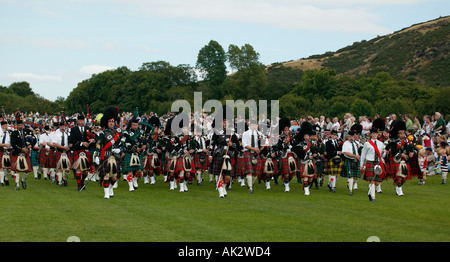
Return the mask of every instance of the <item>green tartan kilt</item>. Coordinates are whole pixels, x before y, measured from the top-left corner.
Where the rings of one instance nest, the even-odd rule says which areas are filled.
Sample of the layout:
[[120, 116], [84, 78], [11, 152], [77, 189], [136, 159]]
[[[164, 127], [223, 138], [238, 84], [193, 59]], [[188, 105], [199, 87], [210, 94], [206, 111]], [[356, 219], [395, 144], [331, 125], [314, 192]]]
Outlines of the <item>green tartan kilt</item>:
[[126, 152], [121, 162], [121, 169], [122, 173], [134, 172], [136, 171], [143, 170], [143, 156], [142, 154], [138, 154], [139, 159], [140, 163], [140, 166], [136, 166], [134, 167], [130, 166], [131, 159], [132, 153], [128, 153]]
[[32, 167], [33, 166], [40, 166], [39, 163], [40, 154], [40, 150], [32, 150], [31, 152], [31, 156], [30, 158]]
[[341, 158], [341, 160], [339, 164], [336, 164], [333, 162], [334, 158], [334, 156], [332, 159], [328, 160], [327, 165], [327, 175], [336, 176], [342, 175], [341, 174], [341, 173], [344, 163], [344, 159]]
[[[342, 177], [353, 178], [361, 178], [362, 174], [361, 176], [359, 161], [358, 162], [354, 162], [354, 161], [349, 159], [345, 159], [344, 162], [341, 175]], [[353, 164], [353, 168], [352, 166]]]

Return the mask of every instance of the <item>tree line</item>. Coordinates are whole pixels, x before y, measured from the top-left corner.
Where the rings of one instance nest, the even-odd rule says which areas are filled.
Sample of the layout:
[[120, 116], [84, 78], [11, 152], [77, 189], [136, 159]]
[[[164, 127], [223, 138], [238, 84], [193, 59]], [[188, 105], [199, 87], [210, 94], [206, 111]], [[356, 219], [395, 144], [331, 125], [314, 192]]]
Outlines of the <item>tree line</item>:
[[[174, 100], [185, 99], [193, 105], [194, 92], [202, 92], [204, 101], [211, 99], [220, 100], [223, 104], [227, 100], [280, 100], [280, 115], [296, 118], [308, 115], [317, 116], [321, 115], [342, 118], [345, 113], [349, 112], [356, 116], [363, 115], [372, 116], [377, 113], [383, 116], [393, 113], [400, 115], [408, 113], [414, 115], [434, 114], [437, 110], [446, 116], [450, 111], [450, 88], [425, 86], [417, 82], [401, 79], [396, 79], [386, 72], [380, 72], [370, 77], [353, 77], [337, 73], [334, 69], [313, 70], [305, 71], [277, 64], [267, 67], [259, 61], [260, 54], [248, 43], [242, 46], [230, 45], [227, 51], [216, 41], [212, 40], [198, 52], [196, 66], [184, 64], [175, 66], [165, 61], [145, 62], [138, 70], [133, 71], [124, 66], [94, 75], [78, 84], [66, 99], [60, 99], [56, 102], [46, 101], [32, 92], [27, 83], [15, 83], [8, 87], [0, 87], [0, 103], [13, 112], [18, 107], [24, 110], [58, 112], [63, 106], [68, 114], [80, 112], [86, 113], [88, 105], [91, 113], [99, 113], [109, 106], [118, 106], [121, 111], [134, 112], [138, 106], [140, 112], [153, 112], [163, 115], [169, 111]], [[227, 65], [234, 71], [230, 75], [227, 71]], [[36, 99], [40, 99], [45, 102], [35, 103]]]

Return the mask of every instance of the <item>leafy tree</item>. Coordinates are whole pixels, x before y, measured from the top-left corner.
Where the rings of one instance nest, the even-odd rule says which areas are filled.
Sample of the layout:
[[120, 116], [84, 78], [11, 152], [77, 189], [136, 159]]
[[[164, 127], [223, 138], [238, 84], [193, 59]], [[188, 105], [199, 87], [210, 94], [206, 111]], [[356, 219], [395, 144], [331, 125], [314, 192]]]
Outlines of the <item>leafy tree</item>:
[[225, 64], [227, 59], [226, 54], [223, 48], [217, 41], [211, 40], [208, 44], [201, 49], [198, 54], [196, 66], [203, 74], [204, 79], [209, 82], [210, 86], [215, 89], [219, 86], [225, 81], [227, 74], [226, 66]]

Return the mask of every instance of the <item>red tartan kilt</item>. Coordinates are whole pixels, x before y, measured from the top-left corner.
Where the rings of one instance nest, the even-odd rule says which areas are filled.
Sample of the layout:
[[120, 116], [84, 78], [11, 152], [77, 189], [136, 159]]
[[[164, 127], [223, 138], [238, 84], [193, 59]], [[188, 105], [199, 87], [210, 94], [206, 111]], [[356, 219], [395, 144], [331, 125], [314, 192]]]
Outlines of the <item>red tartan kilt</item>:
[[418, 158], [419, 157], [415, 154], [410, 160], [408, 164], [408, 173], [410, 178], [414, 177], [415, 176], [419, 177], [422, 176], [422, 172], [421, 172], [419, 163]]
[[85, 153], [88, 160], [89, 165], [91, 170], [93, 169], [92, 164], [91, 154], [90, 151], [82, 150], [78, 150], [80, 151], [73, 151], [73, 153], [69, 154], [72, 156], [70, 157], [69, 155], [69, 160], [71, 161], [72, 165], [79, 159], [79, 154], [81, 153]]
[[[260, 175], [261, 169], [261, 160], [258, 154], [246, 151], [244, 154], [245, 171], [247, 174]], [[252, 163], [251, 158], [252, 154], [253, 155], [257, 157], [257, 163], [256, 165]]]
[[[19, 172], [16, 167], [17, 163], [18, 155], [14, 156], [13, 154], [10, 154], [11, 167], [11, 171], [18, 172]], [[25, 156], [27, 162], [28, 168], [28, 170], [22, 172], [31, 172], [32, 170], [31, 162], [30, 157], [27, 153]]]
[[160, 168], [153, 168], [152, 163], [153, 159], [153, 155], [147, 155], [147, 158], [146, 163], [144, 167], [144, 170], [160, 170], [162, 166], [162, 162], [160, 158], [158, 158], [158, 160]]
[[[185, 170], [184, 167], [183, 161], [183, 157], [179, 157], [177, 158], [177, 162], [176, 164], [174, 173], [176, 174], [180, 172]], [[190, 173], [194, 174], [196, 173], [195, 168], [195, 166], [192, 160], [192, 167]]]
[[[206, 153], [195, 153], [194, 157], [193, 162], [196, 168], [196, 169], [207, 170], [208, 166], [208, 161], [209, 163], [208, 156], [207, 157]], [[201, 164], [199, 156], [201, 155], [205, 155], [206, 157], [206, 159], [204, 163], [202, 163]]]
[[[264, 172], [266, 160], [268, 159], [262, 158], [261, 159], [261, 175], [267, 175]], [[272, 159], [273, 164], [274, 166], [274, 170], [272, 174], [269, 175], [272, 175], [277, 174], [278, 172], [277, 160], [276, 159]]]
[[[54, 159], [55, 163], [54, 161], [54, 168], [58, 167], [57, 166], [57, 162], [58, 163], [61, 157], [62, 154], [63, 153], [57, 150], [55, 150]], [[73, 165], [74, 162], [72, 160], [73, 158], [71, 153], [66, 153], [71, 165]], [[78, 160], [78, 155], [77, 158]]]
[[[310, 178], [309, 176], [304, 175], [304, 174], [306, 163], [304, 164], [300, 161], [299, 160], [299, 164], [298, 168], [300, 173], [300, 177], [302, 178], [306, 177]], [[317, 178], [316, 166], [313, 162], [314, 168], [314, 173], [315, 173], [313, 177], [310, 177], [313, 178]]]
[[46, 155], [46, 151], [43, 147], [43, 149], [41, 149], [39, 161], [38, 163], [45, 168], [54, 168], [56, 165], [54, 159], [54, 151], [52, 150], [51, 149], [48, 153], [48, 155]]
[[[381, 182], [384, 178], [385, 180], [386, 172], [386, 166], [385, 168], [385, 172], [383, 172], [380, 176], [376, 176], [376, 178], [374, 172], [374, 166], [375, 166], [374, 162], [367, 161], [365, 165], [364, 177], [364, 181], [365, 180], [370, 182], [374, 180], [374, 181]], [[375, 180], [374, 179], [374, 178], [375, 176]]]
[[390, 177], [394, 179], [398, 170], [399, 164], [394, 161], [394, 156], [390, 155], [390, 156], [385, 158], [386, 168], [386, 173], [385, 177], [386, 179]]
[[298, 160], [296, 159], [292, 153], [287, 153], [289, 154], [285, 157], [287, 158], [281, 158], [281, 175], [286, 175], [290, 174], [289, 172], [289, 168], [288, 161], [289, 157], [294, 157], [295, 163], [296, 161], [297, 168], [299, 168]]
[[2, 159], [5, 152], [2, 150], [0, 150], [0, 168], [3, 168], [2, 163], [3, 162]]

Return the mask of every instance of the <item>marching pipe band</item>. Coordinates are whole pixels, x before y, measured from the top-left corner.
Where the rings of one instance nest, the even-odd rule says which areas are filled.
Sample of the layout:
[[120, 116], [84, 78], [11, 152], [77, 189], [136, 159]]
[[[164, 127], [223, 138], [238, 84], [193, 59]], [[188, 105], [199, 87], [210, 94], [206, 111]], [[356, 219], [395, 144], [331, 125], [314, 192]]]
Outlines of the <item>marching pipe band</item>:
[[179, 187], [179, 192], [188, 192], [187, 185], [195, 182], [201, 187], [206, 171], [210, 176], [210, 183], [214, 182], [220, 198], [226, 197], [235, 180], [242, 186], [247, 186], [249, 194], [253, 194], [256, 181], [263, 182], [267, 191], [272, 181], [277, 185], [280, 177], [286, 193], [291, 191], [290, 184], [295, 175], [305, 195], [309, 196], [314, 185], [316, 189], [323, 185], [324, 177], [328, 175], [328, 187], [331, 192], [336, 192], [336, 181], [341, 177], [346, 178], [349, 196], [358, 188], [358, 181], [362, 178], [369, 183], [368, 197], [370, 201], [375, 202], [375, 192], [381, 193], [380, 183], [388, 179], [393, 179], [397, 196], [404, 196], [402, 186], [409, 180], [421, 173], [418, 158], [418, 149], [415, 143], [406, 136], [404, 122], [398, 120], [388, 132], [380, 119], [375, 121], [368, 138], [362, 135], [362, 127], [358, 123], [351, 127], [345, 137], [339, 138], [336, 131], [326, 132], [316, 129], [307, 118], [296, 132], [291, 131], [291, 119], [284, 117], [279, 120], [277, 134], [269, 127], [267, 132], [262, 132], [259, 123], [252, 119], [240, 133], [232, 121], [226, 120], [226, 112], [232, 109], [225, 106], [218, 111], [223, 123], [213, 122], [213, 130], [208, 134], [200, 127], [189, 129], [189, 123], [179, 122], [179, 133], [172, 133], [173, 118], [168, 119], [165, 128], [159, 118], [154, 116], [144, 122], [134, 116], [123, 131], [119, 127], [119, 112], [117, 107], [106, 108], [99, 122], [100, 128], [86, 127], [85, 119], [91, 115], [78, 114], [75, 125], [67, 129], [68, 123], [64, 111], [59, 116], [53, 126], [46, 125], [40, 131], [25, 127], [20, 115], [20, 111], [16, 112], [15, 130], [10, 130], [4, 111], [0, 136], [0, 186], [8, 186], [10, 174], [16, 182], [16, 189], [27, 188], [26, 181], [28, 173], [33, 171], [37, 180], [42, 173], [44, 180], [49, 178], [59, 186], [68, 186], [68, 175], [72, 171], [77, 182], [77, 190], [81, 192], [89, 181], [99, 181], [104, 190], [104, 199], [112, 198], [121, 176], [128, 182], [130, 192], [138, 189], [138, 182], [142, 177], [145, 184], [155, 184], [157, 176], [164, 175], [164, 183], [168, 183], [169, 192]]

